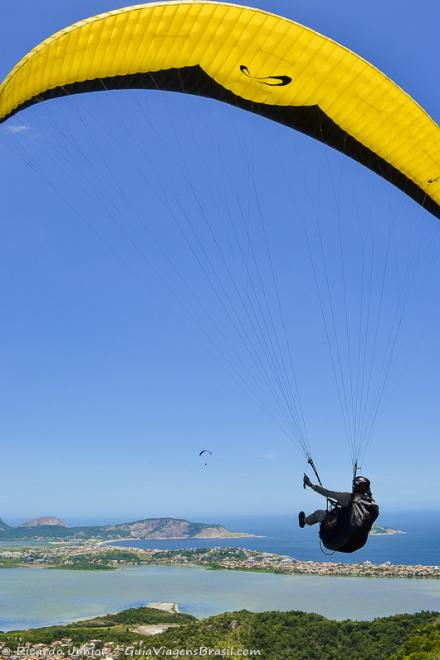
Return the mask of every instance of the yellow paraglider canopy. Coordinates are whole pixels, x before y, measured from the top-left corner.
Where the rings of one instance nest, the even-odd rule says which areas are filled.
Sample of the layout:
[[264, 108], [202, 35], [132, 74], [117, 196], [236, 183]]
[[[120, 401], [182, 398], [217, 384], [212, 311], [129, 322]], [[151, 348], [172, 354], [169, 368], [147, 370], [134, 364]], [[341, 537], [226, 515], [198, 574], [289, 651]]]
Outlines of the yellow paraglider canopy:
[[0, 122], [25, 107], [52, 97], [81, 92], [121, 88], [143, 88], [172, 90], [212, 97], [262, 115], [308, 134], [364, 164], [397, 186], [436, 216], [440, 218], [440, 131], [438, 126], [414, 100], [371, 64], [339, 44], [299, 24], [264, 11], [225, 3], [194, 0], [145, 4], [112, 11], [79, 22], [57, 33], [40, 44], [20, 61], [0, 86]]

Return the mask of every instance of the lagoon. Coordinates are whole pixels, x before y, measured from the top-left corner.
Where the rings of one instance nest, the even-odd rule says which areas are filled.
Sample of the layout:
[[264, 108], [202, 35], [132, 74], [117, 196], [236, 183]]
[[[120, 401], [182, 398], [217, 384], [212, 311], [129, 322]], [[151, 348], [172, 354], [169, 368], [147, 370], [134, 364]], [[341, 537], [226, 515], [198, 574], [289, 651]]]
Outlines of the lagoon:
[[355, 578], [274, 575], [261, 573], [216, 571], [190, 567], [153, 567], [122, 568], [115, 571], [71, 571], [29, 568], [6, 569], [0, 570], [0, 630], [21, 629], [68, 622], [83, 617], [90, 617], [146, 604], [153, 601], [176, 601], [181, 611], [204, 617], [230, 610], [248, 609], [253, 611], [274, 610], [299, 610], [319, 613], [331, 618], [369, 619], [399, 613], [426, 610], [440, 610], [440, 580]]

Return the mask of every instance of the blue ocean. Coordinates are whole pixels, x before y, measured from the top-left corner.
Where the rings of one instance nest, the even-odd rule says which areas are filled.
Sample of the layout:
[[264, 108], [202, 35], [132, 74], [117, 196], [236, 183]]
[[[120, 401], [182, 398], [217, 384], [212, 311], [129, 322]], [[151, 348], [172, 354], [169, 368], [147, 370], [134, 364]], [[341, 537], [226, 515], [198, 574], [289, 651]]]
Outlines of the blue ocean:
[[347, 562], [354, 563], [366, 561], [377, 563], [413, 564], [436, 565], [440, 564], [440, 512], [421, 512], [383, 514], [378, 521], [380, 525], [404, 531], [400, 535], [370, 536], [368, 543], [363, 549], [352, 555], [337, 554], [324, 554], [320, 546], [317, 526], [301, 530], [298, 526], [297, 516], [259, 516], [237, 517], [223, 516], [213, 521], [225, 525], [229, 530], [256, 534], [255, 538], [234, 539], [184, 540], [119, 541], [117, 545], [170, 549], [183, 548], [203, 548], [225, 546], [243, 547], [260, 551], [273, 552], [293, 557], [302, 560]]

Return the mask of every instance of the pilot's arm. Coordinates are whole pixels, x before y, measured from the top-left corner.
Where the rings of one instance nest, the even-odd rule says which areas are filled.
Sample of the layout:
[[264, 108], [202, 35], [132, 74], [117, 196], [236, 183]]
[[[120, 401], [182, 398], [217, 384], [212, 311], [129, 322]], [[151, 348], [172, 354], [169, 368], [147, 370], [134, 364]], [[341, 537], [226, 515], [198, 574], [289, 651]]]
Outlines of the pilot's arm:
[[352, 493], [344, 492], [333, 491], [326, 489], [319, 485], [315, 485], [311, 483], [310, 479], [304, 474], [304, 487], [308, 486], [318, 493], [325, 497], [333, 500], [339, 503], [343, 507], [349, 506], [351, 502], [352, 498]]

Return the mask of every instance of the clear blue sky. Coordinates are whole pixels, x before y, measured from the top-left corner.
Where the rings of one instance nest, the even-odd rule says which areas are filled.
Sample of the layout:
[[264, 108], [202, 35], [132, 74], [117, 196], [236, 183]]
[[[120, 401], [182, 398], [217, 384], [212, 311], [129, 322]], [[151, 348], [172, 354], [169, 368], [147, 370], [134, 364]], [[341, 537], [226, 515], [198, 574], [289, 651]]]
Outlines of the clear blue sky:
[[[183, 223], [182, 207], [198, 228], [210, 251], [204, 212], [216, 228], [224, 253], [239, 282], [243, 282], [227, 222], [239, 216], [237, 199], [257, 227], [254, 181], [268, 234], [312, 447], [324, 481], [331, 487], [344, 489], [350, 485], [350, 464], [344, 430], [303, 229], [311, 230], [312, 252], [318, 258], [314, 217], [319, 216], [326, 244], [329, 278], [337, 290], [340, 272], [335, 231], [339, 207], [346, 258], [348, 306], [352, 330], [358, 317], [360, 244], [358, 227], [375, 241], [373, 300], [378, 300], [389, 226], [392, 230], [379, 353], [384, 351], [396, 318], [395, 307], [408, 263], [411, 285], [393, 367], [363, 470], [373, 479], [376, 499], [387, 509], [439, 508], [439, 372], [439, 224], [402, 194], [355, 163], [300, 134], [229, 107], [201, 99], [151, 92], [91, 95], [54, 101], [27, 110], [0, 127], [1, 216], [0, 269], [0, 433], [3, 471], [0, 516], [8, 519], [48, 514], [69, 518], [130, 518], [165, 515], [220, 519], [222, 514], [290, 513], [319, 501], [301, 488], [304, 457], [239, 383], [214, 348], [222, 336], [232, 357], [253, 368], [170, 213]], [[299, 21], [346, 45], [376, 65], [419, 101], [438, 122], [440, 105], [438, 27], [440, 8], [437, 1], [383, 2], [261, 0], [253, 4]], [[121, 6], [113, 0], [18, 0], [0, 8], [1, 79], [39, 41], [76, 20]], [[255, 228], [255, 243], [269, 290], [271, 281], [260, 233]], [[205, 468], [197, 452], [208, 447], [215, 453]], [[335, 304], [341, 314], [341, 291], [336, 291]], [[194, 182], [202, 213], [188, 182]], [[24, 153], [31, 168], [16, 152]]]

